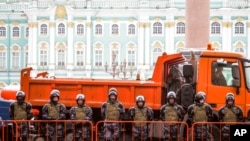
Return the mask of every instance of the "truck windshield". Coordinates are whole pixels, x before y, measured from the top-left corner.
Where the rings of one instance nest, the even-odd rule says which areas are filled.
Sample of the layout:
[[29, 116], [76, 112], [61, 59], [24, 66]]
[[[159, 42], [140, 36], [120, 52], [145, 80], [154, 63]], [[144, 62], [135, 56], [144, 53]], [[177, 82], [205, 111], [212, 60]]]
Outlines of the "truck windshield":
[[245, 74], [246, 84], [249, 91], [250, 89], [250, 60], [246, 61], [248, 62], [244, 62], [244, 70]]

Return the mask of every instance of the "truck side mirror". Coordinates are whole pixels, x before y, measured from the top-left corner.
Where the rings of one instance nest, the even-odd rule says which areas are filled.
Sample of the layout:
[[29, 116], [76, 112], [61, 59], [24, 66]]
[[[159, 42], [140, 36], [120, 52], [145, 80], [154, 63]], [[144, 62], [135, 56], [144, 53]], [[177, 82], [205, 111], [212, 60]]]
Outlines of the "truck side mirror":
[[232, 84], [235, 88], [236, 87], [237, 90], [236, 91], [237, 94], [239, 94], [240, 80], [240, 75], [238, 63], [232, 63], [232, 75], [233, 77]]

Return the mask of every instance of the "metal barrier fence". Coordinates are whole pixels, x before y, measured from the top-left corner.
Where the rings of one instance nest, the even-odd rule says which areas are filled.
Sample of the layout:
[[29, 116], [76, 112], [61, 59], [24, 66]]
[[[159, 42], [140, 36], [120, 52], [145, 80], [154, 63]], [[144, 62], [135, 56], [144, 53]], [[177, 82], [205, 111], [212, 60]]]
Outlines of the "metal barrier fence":
[[[245, 129], [245, 128], [249, 129], [250, 127], [250, 122], [197, 122], [193, 124], [191, 128], [191, 132], [189, 132], [190, 140], [195, 141], [197, 140], [202, 141], [234, 141], [240, 138], [235, 137], [235, 140], [234, 137], [235, 136], [234, 134], [238, 135], [238, 137], [243, 137], [244, 132], [246, 135], [247, 131], [243, 132], [241, 130], [242, 128]], [[239, 131], [238, 132], [235, 130], [239, 129]], [[249, 140], [249, 139], [250, 138], [246, 139]], [[245, 126], [243, 127], [241, 126]]]
[[[49, 120], [51, 121], [43, 120], [0, 120], [0, 141], [45, 141], [79, 141], [77, 140], [85, 141], [105, 141], [109, 140], [114, 141], [143, 141], [147, 139], [147, 141], [164, 141], [171, 138], [176, 138], [176, 141], [197, 141], [195, 140], [204, 141], [221, 141], [230, 140], [230, 135], [232, 135], [229, 130], [233, 131], [231, 126], [245, 125], [249, 125], [250, 127], [250, 122], [200, 122], [194, 123], [190, 129], [185, 122], [174, 122], [152, 121], [139, 122], [135, 121], [99, 121], [94, 125], [92, 122], [83, 120]], [[242, 132], [238, 134], [245, 133]]]

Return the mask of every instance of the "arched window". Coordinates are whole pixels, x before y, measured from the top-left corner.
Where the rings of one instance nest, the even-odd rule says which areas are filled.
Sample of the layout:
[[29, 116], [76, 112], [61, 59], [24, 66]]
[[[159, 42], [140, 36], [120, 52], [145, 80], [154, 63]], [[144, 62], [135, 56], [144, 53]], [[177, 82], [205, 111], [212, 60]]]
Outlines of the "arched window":
[[95, 59], [94, 57], [95, 61], [95, 66], [100, 67], [102, 66], [102, 63], [103, 51], [102, 49], [96, 49], [95, 52]]
[[133, 24], [129, 24], [128, 29], [128, 35], [134, 35], [135, 33], [135, 25]]
[[162, 24], [159, 22], [157, 22], [153, 24], [153, 34], [162, 34]]
[[114, 35], [118, 35], [119, 31], [118, 33], [118, 25], [117, 24], [113, 24], [112, 27], [112, 34]]
[[235, 25], [235, 34], [244, 34], [244, 24], [241, 22], [237, 22]]
[[47, 49], [40, 49], [40, 66], [42, 67], [46, 67], [48, 64], [48, 53]]
[[12, 30], [13, 35], [11, 36], [15, 37], [19, 37], [20, 35], [19, 27], [13, 27], [13, 32]]
[[176, 29], [177, 27], [176, 32], [178, 34], [185, 34], [185, 23], [181, 22], [179, 22], [178, 24], [177, 22], [177, 26]]
[[159, 55], [160, 56], [162, 53], [162, 49], [160, 48], [154, 48], [153, 53], [153, 64], [154, 66], [156, 62]]
[[83, 35], [84, 33], [84, 26], [82, 24], [78, 24], [77, 27], [77, 35]]
[[211, 34], [220, 34], [220, 24], [217, 22], [213, 22], [211, 25]]
[[61, 22], [58, 26], [58, 34], [60, 35], [64, 35], [65, 33], [65, 25], [62, 23]]
[[59, 49], [58, 52], [58, 62], [57, 63], [58, 69], [65, 69], [65, 51], [63, 49]]
[[0, 37], [6, 37], [6, 28], [4, 27], [0, 27]]
[[40, 30], [40, 34], [43, 35], [47, 35], [47, 31], [48, 29], [46, 24], [41, 24]]
[[128, 63], [127, 61], [128, 64], [126, 65], [131, 66], [135, 66], [136, 59], [135, 61], [136, 57], [136, 53], [135, 49], [128, 49], [127, 53], [128, 57]]
[[[5, 69], [6, 67], [7, 56], [6, 55], [6, 50], [2, 50], [1, 52], [0, 50], [0, 69]], [[4, 48], [3, 47], [3, 49], [4, 49]]]
[[98, 35], [102, 35], [102, 25], [101, 24], [97, 24], [95, 27], [95, 34]]
[[20, 68], [20, 51], [18, 50], [13, 50], [12, 53], [12, 68], [15, 69]]

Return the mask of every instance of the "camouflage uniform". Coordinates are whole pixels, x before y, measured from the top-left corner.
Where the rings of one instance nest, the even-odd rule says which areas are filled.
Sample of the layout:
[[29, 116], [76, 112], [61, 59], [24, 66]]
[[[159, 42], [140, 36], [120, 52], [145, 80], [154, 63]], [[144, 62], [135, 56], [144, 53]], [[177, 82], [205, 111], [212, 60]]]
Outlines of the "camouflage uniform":
[[[32, 105], [30, 103], [26, 102], [25, 101], [25, 93], [22, 91], [17, 91], [16, 95], [16, 99], [17, 101], [12, 103], [10, 106], [10, 119], [13, 120], [30, 120], [33, 116], [32, 111], [31, 113]], [[16, 126], [14, 122], [13, 124], [14, 130], [13, 128], [14, 134], [14, 138], [18, 138], [18, 140], [27, 141], [28, 139], [28, 124], [25, 122], [16, 123], [18, 124], [18, 133], [16, 133]]]
[[[77, 106], [72, 107], [69, 112], [71, 121], [72, 120], [86, 120], [91, 121], [92, 119], [92, 114], [93, 114], [92, 110], [89, 106], [85, 105], [85, 96], [82, 94], [78, 94], [76, 97]], [[89, 122], [81, 122], [83, 121], [74, 123], [73, 124], [73, 130], [75, 134], [75, 141], [77, 141], [81, 140], [81, 138], [85, 141], [87, 141], [90, 137], [90, 128], [91, 126]], [[80, 100], [82, 100], [82, 103], [79, 103]]]
[[[117, 96], [118, 94], [116, 88], [110, 88], [109, 91], [108, 95], [109, 99], [107, 102], [103, 103], [102, 107], [101, 108], [101, 114], [105, 121], [119, 121], [122, 117], [125, 112], [125, 110], [122, 103], [121, 103], [117, 100]], [[115, 141], [119, 140], [120, 134], [120, 126], [118, 122], [105, 122], [104, 125], [104, 137], [105, 141]], [[114, 96], [116, 98], [110, 98]]]
[[[184, 116], [184, 111], [182, 107], [183, 106], [178, 105], [175, 101], [176, 100], [176, 96], [175, 92], [171, 91], [167, 93], [167, 103], [161, 107], [160, 112], [160, 116], [162, 121], [171, 122], [180, 122], [183, 120]], [[163, 125], [163, 139], [165, 140], [169, 140], [174, 141], [178, 139], [178, 131], [179, 125], [175, 123], [168, 123]], [[175, 100], [173, 102], [171, 101], [170, 103], [170, 99], [171, 99]]]
[[[42, 115], [43, 119], [48, 120], [64, 120], [66, 117], [65, 112], [66, 114], [66, 107], [62, 104], [57, 101], [54, 101], [54, 98], [57, 97], [59, 101], [60, 92], [57, 90], [52, 90], [50, 94], [50, 102], [44, 105], [42, 109]], [[47, 127], [46, 132], [49, 132], [45, 134], [48, 134], [49, 140], [54, 140], [52, 139], [56, 136], [57, 137], [57, 141], [63, 141], [63, 136], [64, 130], [63, 128], [64, 124], [60, 122], [55, 123], [51, 122], [48, 122], [47, 125], [48, 129]]]
[[[240, 107], [235, 105], [234, 103], [235, 101], [234, 95], [232, 93], [228, 93], [226, 96], [226, 105], [224, 107], [220, 108], [219, 113], [218, 111], [219, 116], [219, 120], [222, 122], [242, 122], [243, 120], [243, 113]], [[230, 126], [228, 125], [223, 125], [222, 128], [222, 140], [225, 141], [230, 141]], [[227, 103], [230, 101], [232, 101], [232, 104]]]
[[[131, 119], [135, 121], [149, 121], [153, 120], [153, 110], [149, 107], [145, 106], [145, 100], [143, 96], [140, 95], [136, 97], [136, 106], [129, 109], [128, 114], [130, 118]], [[144, 122], [135, 122], [133, 126], [133, 137], [136, 139], [133, 141], [148, 141], [148, 136], [149, 130], [148, 123]], [[141, 102], [143, 104], [138, 104]]]
[[[206, 103], [204, 103], [205, 97], [204, 98], [205, 93], [203, 92], [198, 92], [195, 97], [195, 104], [190, 105], [188, 108], [188, 115], [189, 119], [188, 119], [192, 124], [196, 122], [208, 122], [212, 120], [213, 114], [211, 106]], [[208, 141], [209, 139], [208, 125], [204, 124], [200, 125], [199, 124], [194, 126], [194, 137], [196, 141]]]

